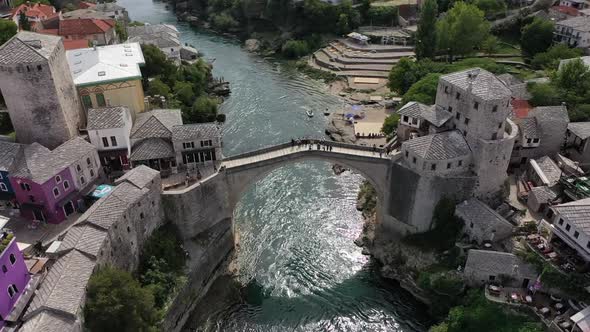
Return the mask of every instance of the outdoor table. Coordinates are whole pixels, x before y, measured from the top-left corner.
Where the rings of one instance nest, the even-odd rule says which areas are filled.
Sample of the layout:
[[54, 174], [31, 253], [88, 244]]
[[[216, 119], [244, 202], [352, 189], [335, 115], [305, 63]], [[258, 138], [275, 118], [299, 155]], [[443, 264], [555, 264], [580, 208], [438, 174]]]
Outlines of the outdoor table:
[[555, 308], [558, 310], [562, 309], [564, 306], [562, 303], [559, 302], [555, 304]]
[[568, 321], [564, 321], [566, 322], [562, 322], [562, 323], [558, 325], [562, 328], [566, 329], [570, 328], [572, 324]]
[[525, 297], [526, 302], [528, 303], [532, 303], [532, 297], [528, 295]]
[[552, 252], [548, 254], [548, 257], [552, 259], [557, 257], [558, 256], [557, 253], [553, 252]]
[[538, 244], [537, 247], [539, 250], [543, 250], [545, 247], [546, 246], [542, 243], [540, 244]]
[[544, 307], [540, 309], [540, 313], [544, 315], [548, 314], [550, 311], [550, 309], [546, 307]]

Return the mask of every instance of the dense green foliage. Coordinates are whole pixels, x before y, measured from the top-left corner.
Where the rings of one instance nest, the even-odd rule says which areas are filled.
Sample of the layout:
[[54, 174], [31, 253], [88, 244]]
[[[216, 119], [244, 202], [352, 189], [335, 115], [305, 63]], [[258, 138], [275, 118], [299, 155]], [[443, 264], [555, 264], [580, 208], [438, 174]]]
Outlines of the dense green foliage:
[[0, 45], [4, 44], [7, 41], [13, 36], [17, 33], [17, 25], [11, 20], [0, 20]]
[[394, 26], [398, 24], [398, 11], [397, 7], [391, 6], [372, 6], [369, 10], [365, 19], [365, 22], [371, 25]]
[[521, 47], [524, 54], [532, 57], [539, 53], [547, 51], [552, 44], [554, 25], [551, 21], [538, 18], [535, 18], [531, 23], [524, 26], [521, 36]]
[[310, 51], [308, 44], [305, 40], [288, 40], [282, 47], [282, 53], [288, 58], [298, 58], [309, 53]]
[[469, 292], [467, 296], [463, 299], [463, 304], [451, 309], [445, 321], [431, 328], [429, 332], [462, 332], [467, 331], [490, 332], [543, 332], [541, 324], [536, 322], [527, 316], [514, 314], [504, 310], [498, 305], [487, 300], [483, 295], [483, 291], [479, 289], [474, 289]]
[[442, 74], [436, 73], [430, 73], [411, 86], [409, 90], [403, 95], [402, 101], [402, 105], [412, 101], [423, 103], [427, 105], [433, 104], [435, 100], [436, 92], [438, 85], [438, 81], [441, 75]]
[[482, 42], [481, 49], [485, 54], [489, 55], [493, 54], [497, 52], [499, 48], [499, 42], [497, 37], [492, 35], [490, 35]]
[[186, 257], [184, 251], [180, 245], [181, 241], [178, 236], [177, 231], [171, 224], [167, 224], [154, 231], [146, 243], [142, 251], [140, 265], [138, 270], [139, 280], [143, 287], [147, 287], [153, 294], [157, 308], [162, 308], [177, 285], [179, 277], [183, 275], [183, 271]]
[[582, 56], [584, 52], [578, 48], [570, 48], [564, 44], [557, 44], [552, 46], [545, 52], [537, 53], [534, 57], [531, 63], [534, 67], [541, 69], [548, 69], [553, 70], [558, 69], [559, 61], [565, 59], [569, 59]]
[[180, 107], [185, 123], [197, 123], [213, 121], [217, 120], [217, 99], [208, 97], [207, 92], [208, 84], [211, 77], [211, 67], [201, 59], [192, 64], [182, 64], [178, 66], [167, 58], [165, 54], [159, 49], [151, 45], [143, 45], [142, 47], [146, 64], [142, 69], [143, 76], [151, 79], [144, 81], [146, 93], [151, 96], [159, 95], [165, 97], [169, 107]]
[[26, 15], [24, 11], [20, 11], [18, 21], [19, 23], [20, 30], [31, 31], [31, 24]]
[[433, 58], [436, 51], [436, 22], [438, 11], [438, 5], [436, 0], [426, 0], [423, 5], [421, 10], [419, 23], [415, 39], [415, 51], [417, 59], [429, 58]]
[[127, 32], [125, 26], [121, 21], [117, 21], [115, 26], [115, 30], [120, 42], [126, 41], [128, 37]]
[[437, 41], [437, 47], [440, 51], [449, 55], [452, 61], [453, 56], [459, 55], [464, 56], [473, 53], [482, 43], [487, 38], [490, 28], [490, 24], [486, 20], [484, 16], [484, 12], [475, 6], [459, 1], [450, 9], [442, 19], [438, 20], [436, 25]]
[[581, 59], [575, 59], [563, 65], [560, 70], [553, 74], [549, 83], [531, 83], [527, 87], [532, 96], [530, 102], [535, 106], [541, 106], [558, 105], [565, 101], [571, 121], [590, 121], [590, 70]]
[[383, 132], [388, 139], [391, 139], [395, 133], [400, 119], [400, 115], [396, 113], [395, 113], [388, 115], [384, 121], [381, 131]]
[[374, 212], [377, 205], [377, 194], [374, 188], [369, 181], [365, 180], [360, 185], [357, 201], [362, 204], [359, 205], [360, 209], [365, 216]]
[[213, 27], [221, 31], [229, 31], [239, 26], [239, 22], [234, 19], [230, 14], [226, 12], [224, 12], [217, 14], [213, 14], [210, 19], [212, 26]]
[[125, 332], [146, 331], [157, 331], [156, 325], [160, 318], [160, 314], [155, 308], [153, 294], [146, 288], [142, 288], [137, 280], [133, 278], [131, 274], [108, 266], [100, 269], [91, 277], [88, 285], [86, 302], [84, 310], [85, 322], [85, 327], [92, 331], [121, 331]]
[[506, 1], [502, 0], [475, 0], [474, 3], [477, 7], [485, 13], [485, 18], [493, 18], [501, 14], [504, 14], [507, 9]]
[[433, 213], [433, 221], [434, 227], [429, 231], [422, 233], [414, 234], [406, 236], [403, 241], [409, 244], [428, 250], [432, 250], [440, 252], [447, 250], [453, 247], [459, 233], [463, 226], [463, 222], [454, 215], [456, 205], [454, 201], [448, 198], [442, 198], [437, 204]]

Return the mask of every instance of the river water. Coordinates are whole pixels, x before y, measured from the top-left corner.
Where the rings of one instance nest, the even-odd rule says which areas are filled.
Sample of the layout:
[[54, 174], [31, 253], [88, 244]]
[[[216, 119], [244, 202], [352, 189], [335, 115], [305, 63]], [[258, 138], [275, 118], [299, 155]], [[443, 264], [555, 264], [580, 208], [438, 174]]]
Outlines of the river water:
[[[430, 321], [423, 306], [396, 285], [379, 277], [376, 268], [352, 242], [362, 230], [362, 217], [355, 207], [357, 191], [363, 177], [348, 172], [336, 177], [327, 162], [306, 162], [278, 169], [257, 183], [244, 195], [234, 214], [235, 224], [240, 235], [237, 261], [240, 272], [237, 281], [248, 286], [242, 296], [208, 299], [206, 315], [200, 315], [186, 326], [201, 331], [425, 331]], [[343, 101], [329, 94], [323, 84], [308, 79], [277, 61], [263, 59], [245, 52], [236, 40], [196, 29], [176, 21], [175, 16], [165, 8], [165, 4], [148, 0], [119, 0], [119, 4], [127, 8], [132, 20], [147, 22], [175, 24], [182, 34], [182, 41], [193, 45], [214, 62], [214, 75], [223, 77], [231, 83], [232, 94], [220, 108], [228, 116], [224, 129], [224, 155], [231, 155], [302, 136], [322, 137], [325, 124], [322, 114], [325, 109], [335, 110], [342, 106]], [[306, 109], [313, 109], [317, 115], [309, 120], [305, 114]]]

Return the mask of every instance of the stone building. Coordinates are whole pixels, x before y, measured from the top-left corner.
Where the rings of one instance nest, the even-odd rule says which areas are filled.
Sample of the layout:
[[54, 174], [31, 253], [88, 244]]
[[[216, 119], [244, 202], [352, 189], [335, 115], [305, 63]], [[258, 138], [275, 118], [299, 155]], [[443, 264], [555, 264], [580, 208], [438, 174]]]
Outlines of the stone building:
[[469, 250], [467, 259], [464, 270], [464, 275], [471, 286], [480, 286], [487, 283], [499, 283], [503, 286], [512, 287], [521, 287], [526, 288], [536, 280], [539, 274], [531, 264], [527, 263], [512, 253], [473, 249]]
[[118, 171], [125, 170], [130, 168], [129, 158], [131, 151], [130, 135], [132, 126], [132, 118], [130, 110], [127, 107], [121, 106], [116, 107], [94, 108], [88, 110], [88, 119], [87, 128], [89, 137], [92, 144], [97, 148], [102, 165], [107, 167], [112, 171]]
[[531, 188], [531, 189], [527, 197], [527, 206], [531, 211], [535, 212], [539, 212], [544, 214], [552, 202], [557, 198], [557, 194], [547, 186], [539, 186]]
[[590, 122], [579, 122], [575, 123], [570, 123], [567, 128], [566, 139], [566, 153], [571, 159], [580, 163], [580, 167], [587, 170], [590, 169], [590, 144], [588, 143], [590, 140]]
[[553, 237], [557, 237], [567, 244], [571, 248], [576, 251], [579, 256], [586, 262], [590, 262], [590, 229], [589, 225], [590, 211], [590, 198], [552, 206], [547, 215], [548, 220], [552, 225]]
[[83, 311], [88, 281], [96, 268], [108, 264], [131, 272], [137, 267], [140, 252], [145, 241], [163, 221], [163, 214], [161, 204], [161, 183], [158, 171], [142, 166], [130, 171], [124, 176], [117, 180], [115, 189], [92, 205], [67, 232], [57, 252], [59, 257], [38, 289], [28, 309], [23, 316], [24, 323], [18, 331], [27, 332], [39, 331], [50, 332], [66, 332], [83, 330]]
[[514, 226], [499, 214], [484, 203], [474, 197], [457, 205], [455, 212], [456, 216], [462, 219], [464, 223], [463, 232], [466, 234], [470, 241], [474, 241], [481, 245], [484, 241], [495, 242], [501, 241], [511, 236], [514, 228]]
[[176, 163], [181, 170], [186, 169], [194, 169], [202, 165], [209, 165], [213, 164], [217, 161], [222, 159], [222, 144], [221, 131], [218, 125], [214, 123], [203, 123], [201, 124], [189, 124], [172, 127], [172, 138], [173, 148], [175, 152], [176, 159]]
[[562, 175], [562, 171], [558, 164], [547, 156], [539, 158], [530, 160], [529, 162], [529, 166], [527, 169], [527, 174], [528, 178], [534, 185], [539, 186], [547, 186], [551, 188], [557, 185]]
[[85, 109], [112, 106], [126, 106], [131, 110], [133, 117], [145, 110], [144, 93], [142, 85], [142, 76], [140, 68], [145, 62], [139, 43], [131, 43], [72, 50], [66, 52], [70, 68], [70, 72]]
[[590, 17], [584, 16], [579, 16], [560, 21], [555, 23], [554, 40], [556, 42], [565, 44], [571, 47], [586, 48], [590, 47]]
[[445, 111], [440, 107], [436, 105], [428, 106], [418, 102], [409, 102], [397, 112], [400, 116], [400, 120], [397, 130], [397, 137], [402, 140], [407, 140], [415, 136], [421, 136], [445, 130], [446, 129], [444, 125], [453, 115]]
[[66, 58], [63, 44], [60, 37], [39, 34], [22, 31], [0, 47], [0, 89], [4, 97], [16, 134], [17, 142], [29, 144], [35, 142], [52, 149], [76, 136], [80, 127], [85, 121], [78, 96]]
[[0, 142], [0, 201], [13, 201], [15, 197], [15, 193], [14, 189], [11, 184], [9, 179], [10, 171], [13, 167], [14, 163], [16, 162], [16, 158], [21, 151], [24, 146], [20, 144], [9, 142]]

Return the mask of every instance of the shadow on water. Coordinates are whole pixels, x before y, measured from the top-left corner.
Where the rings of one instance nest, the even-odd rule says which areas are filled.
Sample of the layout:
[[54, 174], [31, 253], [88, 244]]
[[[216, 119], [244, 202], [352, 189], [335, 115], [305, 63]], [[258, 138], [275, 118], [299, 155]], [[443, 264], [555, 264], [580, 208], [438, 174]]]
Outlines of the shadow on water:
[[[425, 331], [432, 322], [427, 313], [427, 307], [413, 298], [411, 294], [402, 289], [397, 282], [381, 277], [376, 263], [370, 260], [364, 267], [350, 277], [328, 288], [320, 288], [306, 294], [297, 294], [293, 296], [273, 295], [273, 290], [264, 286], [255, 279], [251, 279], [246, 285], [242, 285], [234, 278], [225, 275], [216, 280], [210, 291], [202, 301], [185, 327], [185, 331], [225, 331], [229, 330], [252, 331], [373, 331]], [[351, 325], [339, 324], [335, 320], [352, 323]], [[366, 324], [365, 328], [361, 327], [360, 320]]]

